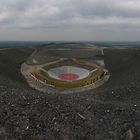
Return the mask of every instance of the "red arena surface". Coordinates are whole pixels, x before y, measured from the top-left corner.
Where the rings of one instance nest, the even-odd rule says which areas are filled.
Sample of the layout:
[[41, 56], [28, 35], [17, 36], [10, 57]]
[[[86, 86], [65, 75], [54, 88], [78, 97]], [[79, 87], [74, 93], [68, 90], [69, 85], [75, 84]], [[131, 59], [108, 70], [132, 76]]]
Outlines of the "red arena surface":
[[80, 80], [85, 78], [89, 75], [90, 71], [86, 69], [78, 67], [70, 66], [63, 66], [59, 67], [56, 67], [48, 70], [47, 72], [48, 74], [51, 78], [63, 81], [71, 82], [76, 80]]
[[62, 80], [66, 81], [70, 81], [75, 80], [79, 78], [79, 75], [71, 73], [67, 73], [59, 75], [59, 78]]

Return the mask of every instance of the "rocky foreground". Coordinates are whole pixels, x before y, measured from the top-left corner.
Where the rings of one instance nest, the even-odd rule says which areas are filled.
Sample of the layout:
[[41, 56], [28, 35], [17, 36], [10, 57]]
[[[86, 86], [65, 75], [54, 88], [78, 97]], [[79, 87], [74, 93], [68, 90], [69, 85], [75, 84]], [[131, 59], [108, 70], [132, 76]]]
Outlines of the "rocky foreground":
[[13, 48], [5, 50], [0, 50], [0, 140], [139, 140], [140, 138], [140, 49], [133, 48], [125, 49], [116, 49], [108, 48], [104, 50], [105, 56], [105, 64], [111, 75], [109, 80], [103, 85], [96, 89], [80, 93], [66, 94], [47, 94], [39, 92], [29, 87], [26, 81], [20, 72], [21, 65], [31, 54], [34, 50], [30, 48], [25, 48]]

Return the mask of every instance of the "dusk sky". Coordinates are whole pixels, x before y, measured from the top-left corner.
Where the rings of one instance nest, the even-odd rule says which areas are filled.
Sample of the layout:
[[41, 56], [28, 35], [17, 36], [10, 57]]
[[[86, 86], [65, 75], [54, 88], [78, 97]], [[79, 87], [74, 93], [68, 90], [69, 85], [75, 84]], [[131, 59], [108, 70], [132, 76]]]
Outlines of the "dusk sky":
[[34, 40], [39, 41], [37, 40], [52, 41], [56, 40], [67, 41], [140, 41], [140, 0], [0, 0], [0, 40]]

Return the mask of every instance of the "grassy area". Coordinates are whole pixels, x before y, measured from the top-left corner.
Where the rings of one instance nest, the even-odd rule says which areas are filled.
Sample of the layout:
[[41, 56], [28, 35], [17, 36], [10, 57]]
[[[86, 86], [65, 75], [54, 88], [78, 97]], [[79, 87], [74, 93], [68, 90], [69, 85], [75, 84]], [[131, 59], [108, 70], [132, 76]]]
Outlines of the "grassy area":
[[25, 62], [26, 60], [31, 54], [33, 50], [29, 48], [27, 48], [21, 47], [23, 48], [17, 47], [19, 48], [13, 48], [2, 51], [0, 51], [0, 75], [5, 75], [12, 80], [17, 81], [18, 81], [18, 85], [20, 82], [25, 83], [26, 83], [25, 80], [21, 74], [20, 70], [21, 66], [21, 64]]

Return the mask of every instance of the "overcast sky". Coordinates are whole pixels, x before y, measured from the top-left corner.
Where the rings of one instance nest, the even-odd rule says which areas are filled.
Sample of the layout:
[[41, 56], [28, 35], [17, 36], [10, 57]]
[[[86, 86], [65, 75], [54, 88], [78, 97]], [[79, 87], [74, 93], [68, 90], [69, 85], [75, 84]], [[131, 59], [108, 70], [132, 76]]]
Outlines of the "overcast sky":
[[85, 40], [94, 41], [136, 41], [140, 41], [140, 0], [0, 0], [0, 40], [43, 40], [50, 41], [54, 40], [75, 41], [87, 41]]

